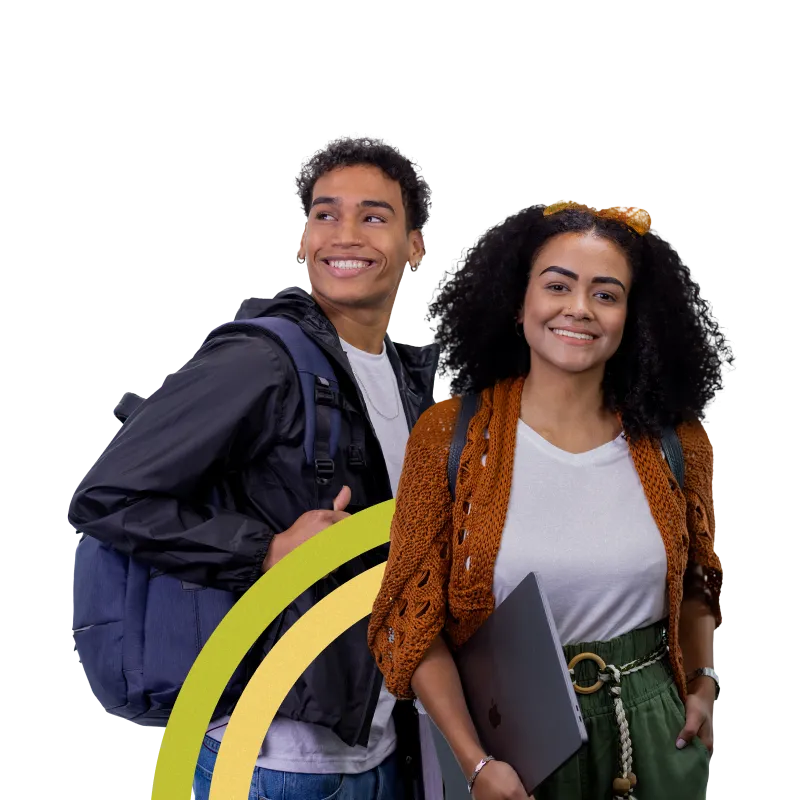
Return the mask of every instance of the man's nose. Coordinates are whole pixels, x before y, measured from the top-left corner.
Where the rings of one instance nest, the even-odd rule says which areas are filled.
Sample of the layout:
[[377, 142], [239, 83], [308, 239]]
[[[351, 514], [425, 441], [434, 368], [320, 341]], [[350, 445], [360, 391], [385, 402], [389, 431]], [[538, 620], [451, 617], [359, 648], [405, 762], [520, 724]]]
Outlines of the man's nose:
[[348, 216], [343, 216], [340, 221], [336, 229], [336, 234], [334, 240], [334, 245], [342, 247], [358, 247], [362, 245], [359, 227], [356, 218]]

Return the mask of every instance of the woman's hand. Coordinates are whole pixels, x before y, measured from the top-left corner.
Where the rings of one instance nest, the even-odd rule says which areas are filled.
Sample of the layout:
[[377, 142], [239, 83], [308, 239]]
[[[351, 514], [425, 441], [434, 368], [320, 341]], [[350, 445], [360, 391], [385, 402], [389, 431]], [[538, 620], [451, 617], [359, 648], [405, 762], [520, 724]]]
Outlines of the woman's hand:
[[528, 796], [517, 773], [508, 763], [499, 761], [490, 761], [484, 766], [475, 779], [472, 790], [472, 796], [477, 800], [527, 800]]
[[677, 739], [676, 746], [681, 749], [691, 742], [696, 735], [706, 747], [711, 756], [713, 749], [713, 714], [715, 690], [715, 685], [711, 678], [699, 677], [695, 682], [695, 690], [687, 695], [685, 706], [686, 714], [685, 724]]

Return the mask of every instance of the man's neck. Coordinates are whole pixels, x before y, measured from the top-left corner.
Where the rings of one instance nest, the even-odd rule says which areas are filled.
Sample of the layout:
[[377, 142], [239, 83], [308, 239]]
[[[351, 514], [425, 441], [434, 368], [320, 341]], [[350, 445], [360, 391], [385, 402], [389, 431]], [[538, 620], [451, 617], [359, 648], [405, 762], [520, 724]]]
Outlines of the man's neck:
[[379, 354], [383, 352], [383, 346], [390, 318], [391, 308], [383, 309], [347, 307], [341, 307], [328, 301], [313, 292], [312, 296], [335, 328], [339, 336], [351, 346], [368, 353]]

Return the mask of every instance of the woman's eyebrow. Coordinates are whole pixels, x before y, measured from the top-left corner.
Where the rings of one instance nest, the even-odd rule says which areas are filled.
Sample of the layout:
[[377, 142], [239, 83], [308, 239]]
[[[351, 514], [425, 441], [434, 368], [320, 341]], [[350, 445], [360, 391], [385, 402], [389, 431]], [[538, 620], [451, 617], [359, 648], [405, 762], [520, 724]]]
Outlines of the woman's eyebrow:
[[[579, 280], [579, 275], [571, 270], [559, 266], [553, 265], [540, 272], [541, 276], [547, 273], [556, 273], [575, 281]], [[597, 284], [611, 284], [619, 286], [626, 292], [626, 288], [622, 282], [615, 278], [607, 276], [597, 276], [590, 283]]]

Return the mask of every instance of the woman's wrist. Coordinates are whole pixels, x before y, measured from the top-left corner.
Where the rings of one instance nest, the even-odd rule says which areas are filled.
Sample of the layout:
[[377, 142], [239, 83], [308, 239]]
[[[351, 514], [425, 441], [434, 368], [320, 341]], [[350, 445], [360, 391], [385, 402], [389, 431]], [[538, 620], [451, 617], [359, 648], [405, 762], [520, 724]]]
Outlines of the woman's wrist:
[[495, 760], [493, 756], [487, 755], [481, 758], [469, 776], [467, 780], [469, 793], [471, 793], [474, 785], [479, 776], [488, 763]]
[[469, 780], [480, 762], [488, 757], [488, 755], [478, 742], [471, 744], [463, 751], [457, 755], [457, 759], [463, 774], [467, 780]]
[[717, 689], [715, 681], [710, 676], [700, 675], [691, 679], [687, 687], [688, 694], [693, 694], [701, 697], [714, 704]]

